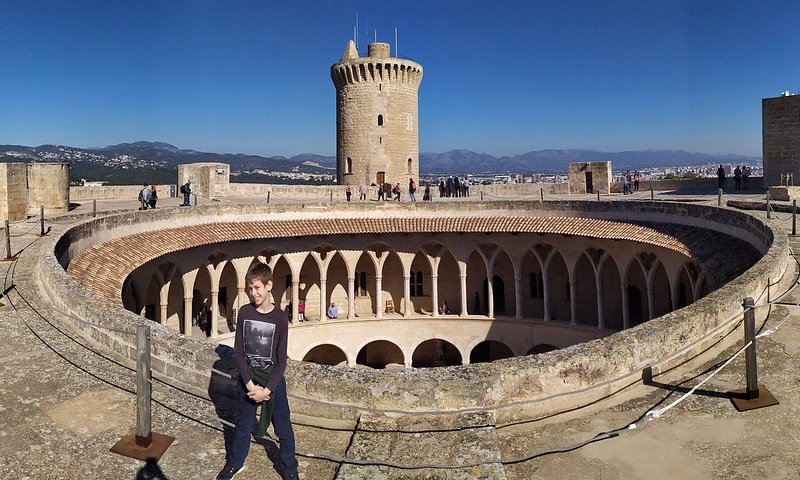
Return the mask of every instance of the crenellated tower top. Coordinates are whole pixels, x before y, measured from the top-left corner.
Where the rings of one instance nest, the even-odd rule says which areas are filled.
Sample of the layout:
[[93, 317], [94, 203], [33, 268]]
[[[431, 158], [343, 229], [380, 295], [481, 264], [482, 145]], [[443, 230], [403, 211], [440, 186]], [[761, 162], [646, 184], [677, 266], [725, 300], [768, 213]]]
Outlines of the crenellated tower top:
[[421, 65], [411, 60], [390, 56], [390, 44], [377, 42], [368, 44], [368, 56], [360, 57], [354, 42], [350, 40], [347, 45], [342, 60], [331, 67], [331, 75], [336, 88], [340, 88], [349, 83], [374, 82], [397, 82], [419, 87], [423, 74], [423, 69]]

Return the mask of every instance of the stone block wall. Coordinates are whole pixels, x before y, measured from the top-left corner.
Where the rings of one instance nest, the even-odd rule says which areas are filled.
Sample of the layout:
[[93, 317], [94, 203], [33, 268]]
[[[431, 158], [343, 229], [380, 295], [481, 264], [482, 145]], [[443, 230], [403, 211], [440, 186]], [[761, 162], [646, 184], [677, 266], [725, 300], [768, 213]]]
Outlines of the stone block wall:
[[762, 141], [764, 176], [763, 183], [767, 186], [781, 185], [781, 173], [792, 173], [794, 178], [794, 185], [800, 185], [800, 95], [789, 95], [779, 97], [762, 99]]
[[[610, 161], [602, 161], [600, 162], [570, 162], [568, 168], [568, 175], [569, 193], [597, 193], [606, 194], [610, 193], [611, 178], [612, 170]], [[591, 180], [591, 185], [588, 184]]]
[[19, 162], [12, 162], [8, 163], [0, 163], [0, 220], [19, 221], [27, 218], [28, 197], [26, 164]]
[[[518, 357], [495, 362], [446, 368], [393, 371], [371, 371], [292, 362], [287, 374], [293, 396], [293, 410], [309, 417], [354, 420], [362, 409], [426, 410], [451, 411], [467, 408], [481, 408], [496, 414], [499, 424], [535, 418], [588, 404], [640, 381], [643, 367], [652, 367], [655, 374], [678, 365], [709, 349], [740, 323], [742, 298], [750, 296], [762, 303], [769, 297], [765, 290], [780, 291], [787, 281], [788, 241], [785, 234], [772, 230], [767, 222], [734, 210], [687, 204], [636, 202], [537, 202], [435, 203], [426, 207], [444, 215], [475, 214], [498, 215], [505, 211], [547, 216], [574, 216], [696, 225], [733, 235], [752, 244], [765, 256], [743, 274], [692, 305], [618, 334], [534, 357]], [[175, 224], [238, 220], [249, 215], [302, 216], [304, 211], [289, 205], [211, 205], [180, 211], [133, 212], [91, 220], [67, 230], [57, 231], [36, 247], [42, 252], [26, 252], [37, 266], [37, 275], [46, 295], [60, 310], [74, 315], [74, 326], [97, 343], [127, 359], [134, 358], [133, 326], [146, 320], [86, 291], [62, 269], [72, 254], [104, 239]], [[149, 322], [153, 329], [153, 373], [171, 378], [204, 396], [213, 380], [210, 368], [226, 361], [211, 345], [188, 339], [163, 326]], [[415, 215], [412, 211], [400, 205], [385, 205], [395, 215]], [[337, 216], [343, 209], [341, 205], [316, 207]], [[357, 205], [347, 205], [344, 210], [357, 210]], [[18, 288], [37, 288], [21, 283]]]
[[42, 206], [45, 213], [61, 213], [69, 211], [69, 202], [70, 188], [69, 183], [70, 163], [28, 163], [27, 168], [27, 175], [29, 188], [28, 195], [28, 215], [38, 215]]
[[224, 197], [229, 195], [230, 171], [230, 165], [222, 163], [206, 162], [208, 163], [195, 163], [178, 165], [177, 183], [178, 187], [191, 180], [193, 193], [203, 198], [209, 198]]

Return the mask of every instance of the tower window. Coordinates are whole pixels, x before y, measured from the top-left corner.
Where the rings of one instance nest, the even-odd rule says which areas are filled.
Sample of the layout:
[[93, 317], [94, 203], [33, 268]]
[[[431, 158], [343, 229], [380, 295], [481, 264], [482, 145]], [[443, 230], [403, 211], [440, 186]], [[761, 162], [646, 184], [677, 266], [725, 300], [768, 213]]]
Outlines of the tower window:
[[413, 163], [411, 158], [408, 158], [407, 163], [407, 173], [409, 174], [413, 173], [412, 170], [412, 163]]
[[377, 121], [377, 125], [379, 126], [383, 126], [384, 124], [384, 122], [383, 115], [378, 115]]
[[349, 157], [347, 157], [346, 161], [345, 170], [344, 174], [351, 174], [352, 172], [352, 159]]

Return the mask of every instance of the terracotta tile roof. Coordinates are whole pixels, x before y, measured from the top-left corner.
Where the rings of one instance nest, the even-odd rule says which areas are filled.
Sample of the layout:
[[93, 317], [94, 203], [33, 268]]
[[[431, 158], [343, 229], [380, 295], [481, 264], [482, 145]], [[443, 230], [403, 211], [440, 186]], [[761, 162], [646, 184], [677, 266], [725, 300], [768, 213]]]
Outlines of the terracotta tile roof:
[[[686, 225], [625, 222], [585, 218], [565, 217], [512, 216], [475, 217], [385, 218], [307, 218], [296, 220], [272, 220], [200, 224], [169, 229], [163, 229], [134, 234], [94, 245], [74, 257], [68, 267], [68, 273], [89, 289], [110, 300], [121, 304], [121, 293], [124, 280], [133, 270], [147, 262], [167, 254], [205, 245], [240, 240], [301, 237], [313, 232], [317, 235], [379, 233], [390, 232], [508, 232], [560, 234], [633, 241], [669, 249], [695, 259], [703, 266], [708, 258], [715, 258], [726, 263], [714, 262], [728, 279], [732, 269], [739, 273], [754, 263], [754, 249], [745, 243], [716, 232]], [[720, 251], [728, 253], [720, 256]]]

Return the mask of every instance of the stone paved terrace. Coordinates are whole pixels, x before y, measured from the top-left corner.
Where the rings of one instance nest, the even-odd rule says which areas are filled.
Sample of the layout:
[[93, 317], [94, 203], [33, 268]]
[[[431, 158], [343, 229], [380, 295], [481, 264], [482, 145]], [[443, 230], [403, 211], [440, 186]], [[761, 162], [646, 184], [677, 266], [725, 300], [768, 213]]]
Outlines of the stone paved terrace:
[[[619, 396], [579, 410], [536, 422], [493, 428], [491, 418], [472, 417], [455, 419], [449, 428], [430, 432], [427, 418], [398, 419], [365, 416], [356, 432], [331, 425], [326, 429], [304, 426], [302, 418], [295, 418], [301, 474], [306, 479], [508, 478], [619, 479], [794, 479], [800, 477], [800, 330], [800, 291], [791, 291], [777, 302], [758, 311], [758, 326], [781, 328], [758, 341], [759, 379], [780, 401], [780, 405], [738, 414], [725, 392], [744, 386], [744, 360], [742, 354], [687, 399], [653, 421], [641, 420], [647, 411], [670, 403], [740, 348], [741, 343], [714, 350], [694, 363], [659, 376], [649, 385], [639, 385]], [[0, 408], [4, 421], [0, 429], [0, 473], [4, 478], [61, 479], [106, 478], [111, 479], [142, 478], [144, 463], [111, 453], [107, 450], [135, 425], [135, 399], [131, 372], [113, 365], [67, 338], [70, 331], [59, 332], [52, 324], [53, 313], [32, 292], [12, 290], [1, 299], [0, 320], [5, 325], [6, 341], [0, 344]], [[165, 479], [213, 478], [224, 461], [224, 436], [212, 405], [154, 383], [153, 431], [177, 438], [158, 465]], [[39, 223], [34, 220], [12, 224], [12, 252], [35, 256]], [[279, 479], [260, 446], [254, 446], [241, 479]], [[31, 275], [21, 262], [0, 262], [5, 288]], [[468, 466], [454, 470], [427, 468], [412, 470], [392, 467], [390, 462], [446, 466], [459, 461]], [[656, 198], [716, 204], [716, 196], [659, 194]], [[135, 208], [135, 202], [97, 202], [99, 211]], [[385, 465], [339, 464], [321, 457], [336, 459], [346, 456]], [[789, 214], [776, 214], [779, 227], [792, 229]], [[71, 215], [90, 213], [91, 205], [80, 205]], [[761, 194], [735, 196], [740, 200], [761, 200]], [[649, 199], [649, 191], [624, 200]], [[793, 247], [800, 248], [800, 242], [792, 238]], [[637, 429], [624, 429], [635, 421]], [[622, 199], [614, 194], [603, 199]], [[69, 222], [67, 217], [52, 221]]]

